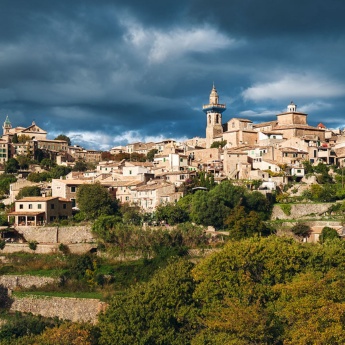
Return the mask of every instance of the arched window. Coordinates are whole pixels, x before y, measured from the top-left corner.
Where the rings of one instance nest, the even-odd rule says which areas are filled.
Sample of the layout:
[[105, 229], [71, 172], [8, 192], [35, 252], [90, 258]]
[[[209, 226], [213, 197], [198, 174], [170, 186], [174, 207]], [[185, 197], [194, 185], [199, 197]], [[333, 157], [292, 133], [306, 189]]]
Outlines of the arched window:
[[216, 118], [216, 122], [218, 125], [219, 121], [219, 115], [217, 113]]
[[209, 115], [209, 124], [211, 124], [211, 115]]

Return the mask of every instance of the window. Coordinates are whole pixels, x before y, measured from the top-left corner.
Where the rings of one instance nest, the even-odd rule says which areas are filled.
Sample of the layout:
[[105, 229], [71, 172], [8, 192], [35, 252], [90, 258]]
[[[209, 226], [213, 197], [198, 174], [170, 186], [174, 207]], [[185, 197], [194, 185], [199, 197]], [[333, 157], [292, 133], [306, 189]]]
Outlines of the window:
[[64, 210], [65, 208], [66, 210], [67, 206], [64, 202], [63, 207]]
[[297, 169], [297, 173], [301, 173], [301, 170], [299, 169]]
[[42, 207], [41, 203], [40, 205], [39, 203], [37, 206], [38, 209], [41, 209]]
[[129, 200], [129, 196], [126, 196], [125, 200], [128, 201]]
[[74, 193], [76, 192], [76, 187], [75, 186], [71, 186], [71, 192]]
[[20, 204], [19, 207], [21, 209], [23, 209], [23, 204]]
[[129, 174], [131, 175], [132, 174], [132, 170], [129, 170]]
[[268, 169], [271, 170], [271, 166], [268, 166]]
[[30, 209], [32, 209], [32, 204], [29, 204], [28, 207]]
[[53, 205], [52, 203], [50, 206], [51, 209], [54, 209], [55, 207], [54, 203]]

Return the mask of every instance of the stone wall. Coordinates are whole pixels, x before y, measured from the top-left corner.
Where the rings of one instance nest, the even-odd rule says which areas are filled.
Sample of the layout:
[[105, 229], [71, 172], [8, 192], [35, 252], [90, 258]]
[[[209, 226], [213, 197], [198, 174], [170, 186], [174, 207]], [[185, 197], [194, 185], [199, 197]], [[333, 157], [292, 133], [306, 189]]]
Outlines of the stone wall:
[[[37, 247], [35, 251], [29, 248], [29, 243], [23, 243], [21, 244], [17, 243], [6, 243], [4, 249], [0, 251], [0, 253], [4, 253], [7, 254], [11, 253], [22, 252], [42, 254], [48, 254], [55, 253], [59, 252], [59, 244], [37, 244]], [[90, 243], [69, 243], [67, 245], [71, 253], [76, 254], [82, 254], [88, 252], [92, 249], [97, 247], [97, 245]]]
[[11, 296], [12, 302], [10, 310], [14, 312], [17, 311], [25, 313], [31, 313], [35, 315], [41, 315], [47, 317], [57, 317], [64, 320], [69, 320], [73, 322], [88, 322], [97, 323], [97, 315], [106, 308], [107, 304], [97, 299], [68, 298], [41, 296], [33, 296], [24, 297], [20, 298], [15, 296]]
[[[281, 219], [289, 219], [293, 220], [294, 219], [309, 218], [313, 218], [313, 217], [317, 218], [327, 212], [332, 203], [313, 204], [311, 203], [305, 203], [301, 204], [283, 204], [275, 205], [273, 209], [271, 218], [272, 220]], [[280, 205], [285, 205], [289, 207], [291, 206], [290, 215], [285, 214], [283, 210]]]
[[94, 242], [94, 238], [91, 232], [91, 225], [85, 226], [74, 226], [66, 227], [68, 226], [52, 227], [23, 227], [17, 226], [16, 229], [20, 234], [22, 234], [27, 241], [36, 241], [40, 243], [62, 243], [66, 244], [71, 243], [75, 243]]
[[0, 285], [12, 290], [18, 288], [29, 288], [34, 286], [36, 287], [40, 287], [49, 284], [53, 283], [57, 283], [59, 281], [55, 278], [47, 277], [42, 277], [26, 275], [2, 275], [4, 276], [0, 276]]

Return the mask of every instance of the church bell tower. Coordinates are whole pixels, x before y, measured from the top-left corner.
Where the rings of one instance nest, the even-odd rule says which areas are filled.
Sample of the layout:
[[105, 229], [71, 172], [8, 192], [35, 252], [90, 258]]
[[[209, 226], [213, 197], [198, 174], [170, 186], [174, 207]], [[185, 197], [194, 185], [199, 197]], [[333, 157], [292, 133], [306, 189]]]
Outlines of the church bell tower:
[[219, 97], [216, 89], [214, 83], [210, 95], [209, 100], [209, 104], [203, 105], [203, 110], [206, 115], [207, 119], [206, 132], [206, 148], [210, 148], [210, 147], [214, 140], [214, 138], [221, 136], [223, 132], [222, 123], [222, 114], [226, 109], [226, 104], [219, 104]]

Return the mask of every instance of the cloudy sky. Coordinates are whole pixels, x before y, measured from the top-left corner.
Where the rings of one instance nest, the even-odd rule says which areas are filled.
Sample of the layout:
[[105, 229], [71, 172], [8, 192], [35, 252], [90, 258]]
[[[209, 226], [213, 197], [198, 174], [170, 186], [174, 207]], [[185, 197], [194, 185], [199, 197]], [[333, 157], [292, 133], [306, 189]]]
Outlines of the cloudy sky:
[[211, 0], [125, 0], [61, 0], [57, 1], [37, 0], [0, 0], [0, 123], [8, 116], [13, 126], [28, 126], [34, 121], [49, 132], [50, 139], [61, 133], [71, 136], [72, 144], [79, 144], [87, 148], [109, 149], [113, 146], [136, 141], [157, 141], [164, 138], [181, 139], [196, 136], [205, 137], [206, 118], [201, 109], [207, 101], [214, 81], [222, 103], [228, 104], [223, 117], [224, 122], [233, 117], [244, 117], [256, 122], [271, 120], [293, 100], [298, 106], [298, 110], [308, 113], [308, 124], [315, 125], [321, 121], [329, 128], [345, 128], [345, 1], [341, 0]]

